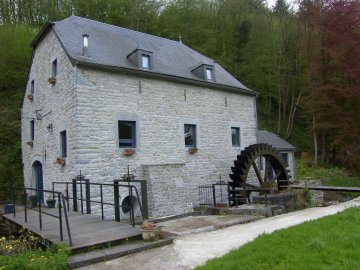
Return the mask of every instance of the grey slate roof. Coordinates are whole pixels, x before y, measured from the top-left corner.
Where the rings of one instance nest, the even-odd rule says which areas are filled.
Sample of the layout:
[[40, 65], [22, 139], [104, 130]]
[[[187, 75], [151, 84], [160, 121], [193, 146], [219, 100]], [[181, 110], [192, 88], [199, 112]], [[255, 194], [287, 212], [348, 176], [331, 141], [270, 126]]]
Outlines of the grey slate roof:
[[[163, 75], [170, 78], [184, 79], [190, 82], [199, 82], [214, 86], [226, 86], [242, 92], [255, 95], [256, 93], [245, 86], [231, 75], [213, 60], [197, 52], [180, 42], [167, 39], [95, 21], [76, 16], [71, 17], [50, 24], [66, 52], [74, 64], [91, 65], [117, 69], [136, 70], [144, 74]], [[152, 70], [141, 70], [126, 57], [137, 48], [149, 51], [153, 53], [153, 60], [154, 66]], [[204, 63], [214, 65], [216, 82], [210, 82], [196, 76], [191, 70], [199, 63]], [[85, 34], [89, 35], [89, 46], [88, 53], [89, 57], [82, 57], [83, 35]], [[31, 45], [35, 46], [42, 34], [41, 32]]]
[[257, 142], [260, 143], [264, 143], [272, 145], [275, 148], [280, 151], [295, 151], [295, 147], [277, 135], [268, 131], [258, 130], [257, 135]]

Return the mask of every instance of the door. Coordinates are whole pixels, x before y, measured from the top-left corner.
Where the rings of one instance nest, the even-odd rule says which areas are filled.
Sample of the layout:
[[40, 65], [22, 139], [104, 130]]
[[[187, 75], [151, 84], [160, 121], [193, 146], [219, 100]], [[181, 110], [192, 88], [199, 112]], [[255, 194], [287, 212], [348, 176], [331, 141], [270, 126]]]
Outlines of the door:
[[44, 190], [43, 189], [43, 170], [42, 165], [39, 161], [35, 161], [33, 164], [33, 174], [35, 185], [34, 185], [36, 189], [40, 189], [36, 191], [36, 195], [39, 196], [40, 201], [43, 203], [44, 201], [44, 196], [43, 192], [39, 191], [40, 190]]

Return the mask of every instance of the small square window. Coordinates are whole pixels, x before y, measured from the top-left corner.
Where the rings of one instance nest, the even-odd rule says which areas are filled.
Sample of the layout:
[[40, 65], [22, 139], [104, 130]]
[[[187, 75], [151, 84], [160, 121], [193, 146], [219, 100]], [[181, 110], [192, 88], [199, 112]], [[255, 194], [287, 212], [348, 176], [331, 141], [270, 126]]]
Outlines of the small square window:
[[61, 158], [66, 158], [67, 156], [67, 139], [66, 130], [65, 130], [61, 132], [60, 133], [60, 150], [61, 150], [60, 152]]
[[206, 68], [206, 76], [207, 80], [213, 80], [212, 69], [210, 68]]
[[240, 147], [240, 128], [238, 127], [231, 127], [231, 131], [232, 145], [234, 147]]
[[54, 79], [57, 75], [57, 59], [55, 59], [52, 63], [52, 77], [54, 77]]
[[150, 56], [148, 55], [142, 55], [141, 58], [141, 62], [142, 68], [146, 69], [150, 69]]
[[196, 125], [186, 124], [184, 126], [184, 133], [185, 143], [185, 147], [196, 147]]
[[286, 167], [290, 166], [289, 165], [288, 162], [288, 154], [286, 153], [281, 153], [281, 156], [284, 162]]
[[35, 88], [34, 90], [35, 85], [34, 84], [34, 80], [32, 80], [31, 83], [31, 88], [30, 86], [31, 90], [30, 88], [31, 92], [31, 95], [34, 95], [34, 92]]
[[136, 122], [134, 121], [118, 121], [119, 142], [119, 147], [128, 147], [135, 148], [136, 146]]
[[32, 120], [30, 122], [30, 140], [33, 141], [34, 141], [35, 131], [35, 122], [36, 121]]

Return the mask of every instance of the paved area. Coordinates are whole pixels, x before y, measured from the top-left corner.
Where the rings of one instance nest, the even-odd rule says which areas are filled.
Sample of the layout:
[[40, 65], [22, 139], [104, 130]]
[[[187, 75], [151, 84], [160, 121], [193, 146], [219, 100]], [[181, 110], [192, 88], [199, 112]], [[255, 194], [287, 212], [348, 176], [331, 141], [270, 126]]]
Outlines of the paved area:
[[268, 233], [302, 223], [306, 221], [313, 220], [340, 212], [351, 206], [360, 206], [360, 197], [358, 198], [341, 204], [324, 207], [312, 208], [264, 219], [250, 223], [238, 225], [219, 230], [188, 235], [180, 236], [171, 245], [135, 254], [125, 257], [84, 267], [79, 269], [87, 270], [124, 269], [130, 270], [141, 269], [165, 269], [191, 269], [206, 262], [209, 259], [221, 256], [233, 249], [239, 247], [248, 242], [253, 240], [262, 233]]
[[179, 219], [176, 219], [157, 223], [157, 226], [166, 232], [177, 235], [186, 235], [200, 232], [211, 231], [217, 229], [239, 224], [243, 224], [258, 220], [264, 217], [260, 216], [242, 215], [210, 215], [206, 216], [191, 216]]

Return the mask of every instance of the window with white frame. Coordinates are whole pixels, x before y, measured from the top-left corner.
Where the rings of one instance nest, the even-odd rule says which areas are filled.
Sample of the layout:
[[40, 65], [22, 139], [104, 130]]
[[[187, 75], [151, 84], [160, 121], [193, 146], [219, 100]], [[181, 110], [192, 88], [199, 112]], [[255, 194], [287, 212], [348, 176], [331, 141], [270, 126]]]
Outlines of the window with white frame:
[[184, 133], [185, 147], [195, 147], [197, 146], [196, 135], [196, 125], [192, 124], [184, 124]]
[[52, 76], [54, 79], [57, 75], [58, 69], [57, 63], [57, 59], [55, 59], [54, 61], [53, 59], [52, 66]]
[[66, 158], [67, 156], [67, 135], [66, 130], [60, 132], [60, 157], [62, 158]]
[[212, 80], [210, 81], [214, 80], [213, 77], [213, 69], [208, 67], [204, 70], [206, 71], [206, 79], [208, 80]]
[[231, 132], [232, 146], [235, 147], [240, 147], [241, 142], [240, 139], [240, 127], [231, 127]]
[[119, 143], [119, 147], [121, 148], [128, 147], [132, 148], [136, 148], [136, 121], [118, 121], [118, 125]]
[[141, 57], [141, 67], [145, 69], [151, 69], [150, 62], [150, 55], [148, 55], [142, 54]]

